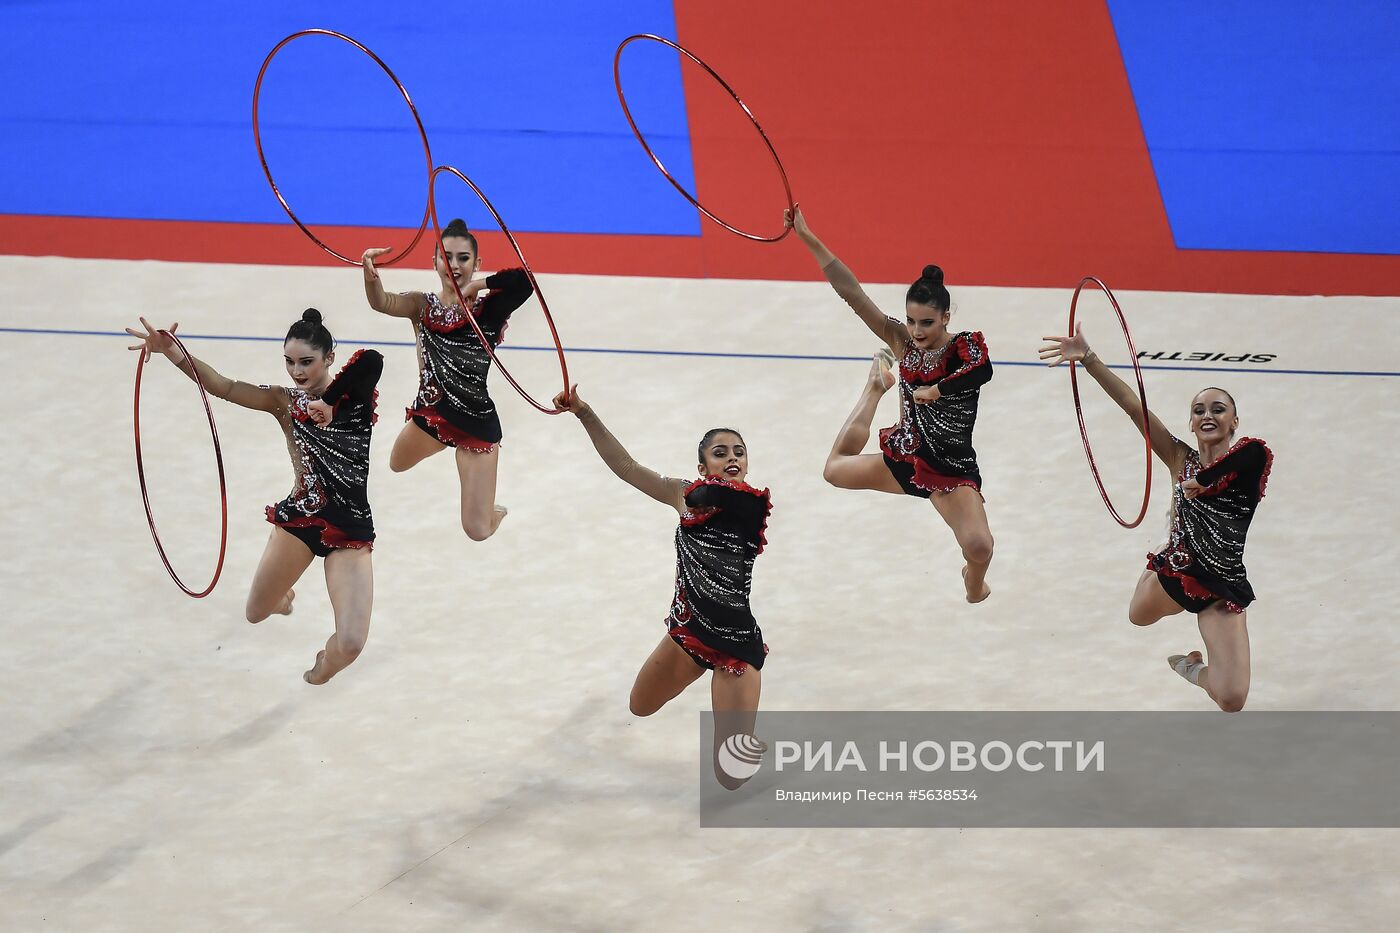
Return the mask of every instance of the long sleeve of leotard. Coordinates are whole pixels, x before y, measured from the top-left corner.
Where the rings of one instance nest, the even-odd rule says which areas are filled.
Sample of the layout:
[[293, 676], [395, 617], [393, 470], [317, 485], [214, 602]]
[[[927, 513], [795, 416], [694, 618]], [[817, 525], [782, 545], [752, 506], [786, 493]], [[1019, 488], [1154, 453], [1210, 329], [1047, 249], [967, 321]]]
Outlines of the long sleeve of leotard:
[[333, 406], [348, 397], [356, 401], [371, 401], [383, 369], [383, 357], [378, 351], [371, 349], [361, 349], [356, 352], [326, 390], [322, 397], [323, 401]]
[[1194, 480], [1206, 489], [1202, 495], [1214, 495], [1228, 488], [1245, 488], [1262, 499], [1272, 463], [1272, 453], [1263, 441], [1253, 438], [1243, 438], [1231, 451], [1207, 468], [1199, 471]]
[[526, 302], [534, 292], [529, 278], [523, 269], [516, 268], [499, 271], [486, 278], [486, 285], [490, 292], [483, 302], [479, 321], [483, 327], [495, 327], [505, 323], [513, 312]]
[[951, 348], [961, 364], [947, 376], [938, 382], [940, 396], [977, 388], [988, 382], [992, 377], [992, 364], [981, 332], [970, 332], [957, 335]]

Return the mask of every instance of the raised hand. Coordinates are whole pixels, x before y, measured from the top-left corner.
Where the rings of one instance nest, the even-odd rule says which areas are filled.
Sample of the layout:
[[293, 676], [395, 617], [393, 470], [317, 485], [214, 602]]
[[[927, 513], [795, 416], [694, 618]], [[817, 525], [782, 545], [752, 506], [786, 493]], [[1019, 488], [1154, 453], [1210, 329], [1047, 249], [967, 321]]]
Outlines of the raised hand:
[[391, 251], [389, 248], [369, 248], [362, 255], [362, 263], [366, 273], [371, 276], [377, 278], [378, 276], [377, 270], [374, 264], [374, 260], [383, 255]]
[[1050, 366], [1057, 366], [1064, 362], [1082, 362], [1091, 351], [1082, 332], [1082, 325], [1077, 324], [1074, 336], [1042, 337], [1047, 343], [1040, 348], [1039, 357]]
[[805, 238], [811, 236], [811, 231], [799, 206], [795, 204], [793, 208], [784, 210], [784, 229], [793, 229], [801, 237]]
[[170, 357], [170, 350], [175, 349], [175, 343], [169, 334], [174, 334], [178, 327], [178, 322], [171, 325], [166, 333], [152, 327], [144, 317], [140, 317], [139, 321], [145, 330], [144, 334], [130, 327], [125, 328], [126, 333], [141, 340], [139, 344], [127, 346], [129, 350], [143, 350], [143, 362], [149, 359], [152, 353], [161, 353]]
[[557, 409], [568, 411], [581, 418], [591, 412], [591, 408], [578, 394], [578, 387], [576, 383], [570, 390], [562, 391], [555, 396], [553, 403]]

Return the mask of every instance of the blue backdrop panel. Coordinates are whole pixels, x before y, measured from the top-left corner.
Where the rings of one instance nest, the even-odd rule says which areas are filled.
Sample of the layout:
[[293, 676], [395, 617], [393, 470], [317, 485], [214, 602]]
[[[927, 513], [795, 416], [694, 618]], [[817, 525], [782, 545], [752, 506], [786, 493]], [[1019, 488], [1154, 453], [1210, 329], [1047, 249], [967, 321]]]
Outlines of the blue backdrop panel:
[[[367, 44], [399, 75], [418, 106], [438, 163], [454, 163], [484, 188], [513, 229], [549, 232], [699, 235], [699, 215], [656, 173], [627, 128], [613, 89], [611, 54], [623, 36], [643, 31], [676, 37], [671, 0], [625, 0], [600, 4], [573, 0], [540, 0], [496, 5], [368, 2], [110, 3], [70, 1], [0, 4], [0, 33], [6, 36], [0, 76], [9, 92], [0, 99], [0, 213], [207, 221], [289, 222], [267, 186], [254, 149], [250, 120], [253, 83], [264, 56], [282, 37], [305, 27], [335, 28]], [[265, 148], [278, 184], [307, 222], [371, 226], [416, 226], [425, 204], [426, 168], [409, 110], [372, 60], [340, 40], [309, 36], [286, 47], [270, 67], [263, 88], [262, 122]], [[669, 169], [689, 186], [694, 178], [678, 56], [629, 55], [626, 70], [629, 97]], [[439, 209], [483, 225], [485, 216], [459, 182], [439, 196]]]
[[1150, 0], [1109, 0], [1110, 11], [1177, 247], [1183, 248], [1400, 254], [1400, 2], [1380, 0], [1319, 3], [1314, 0], [1185, 0], [1168, 4]]

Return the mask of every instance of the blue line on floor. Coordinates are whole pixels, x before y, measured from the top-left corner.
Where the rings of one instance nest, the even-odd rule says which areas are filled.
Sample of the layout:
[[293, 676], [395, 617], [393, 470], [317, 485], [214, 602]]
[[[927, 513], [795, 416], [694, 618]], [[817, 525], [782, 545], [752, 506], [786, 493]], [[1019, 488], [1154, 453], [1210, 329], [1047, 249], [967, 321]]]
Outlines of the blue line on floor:
[[[822, 355], [669, 350], [579, 347], [565, 347], [566, 354], [575, 353], [772, 360], [863, 362], [870, 359], [866, 356]], [[1168, 365], [1155, 363], [1139, 363], [1141, 370], [1164, 371], [1215, 372], [1284, 375], [1383, 377], [1400, 377], [1400, 372], [1290, 369], [1269, 369], [1254, 367]], [[130, 337], [123, 332], [11, 327], [0, 327], [0, 332], [8, 333], [77, 336]], [[179, 333], [181, 339], [268, 342], [282, 342], [283, 338], [267, 336], [200, 334]], [[344, 340], [337, 343], [351, 346], [414, 347], [413, 341], [358, 341]], [[505, 345], [499, 349], [509, 351], [556, 352], [553, 346]], [[1043, 363], [1035, 361], [993, 360], [996, 366], [1044, 367]], [[1132, 371], [1131, 364], [1111, 364], [1109, 368]]]

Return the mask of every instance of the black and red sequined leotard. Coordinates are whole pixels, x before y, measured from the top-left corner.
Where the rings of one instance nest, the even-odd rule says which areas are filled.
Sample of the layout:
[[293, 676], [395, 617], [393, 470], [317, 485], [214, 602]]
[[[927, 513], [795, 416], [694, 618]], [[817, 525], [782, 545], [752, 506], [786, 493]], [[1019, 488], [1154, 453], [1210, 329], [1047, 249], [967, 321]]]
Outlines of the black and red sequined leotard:
[[320, 399], [335, 408], [331, 422], [320, 427], [309, 419], [307, 405], [315, 399], [300, 388], [284, 388], [289, 403], [282, 421], [295, 473], [294, 488], [288, 498], [266, 508], [267, 520], [289, 531], [306, 542], [319, 557], [336, 548], [358, 548], [371, 546], [375, 536], [367, 493], [370, 441], [376, 417], [377, 384], [383, 369], [383, 357], [375, 350], [358, 350], [327, 387]]
[[[426, 307], [415, 324], [420, 371], [420, 387], [412, 407], [406, 410], [406, 418], [446, 445], [481, 452], [490, 451], [502, 438], [501, 423], [486, 384], [492, 360], [460, 305], [444, 306], [435, 294], [426, 294]], [[485, 279], [489, 294], [473, 303], [470, 313], [493, 348], [501, 344], [510, 315], [528, 299], [533, 291], [528, 275], [520, 268], [500, 271]]]
[[769, 491], [715, 477], [705, 477], [690, 484], [684, 492], [687, 511], [683, 514], [675, 536], [677, 563], [675, 594], [667, 623], [669, 635], [701, 666], [741, 675], [748, 665], [761, 670], [768, 650], [749, 604], [753, 564], [766, 545], [765, 532], [771, 505]]
[[[895, 425], [880, 432], [880, 445], [887, 465], [905, 493], [926, 498], [934, 491], [945, 492], [966, 484], [980, 491], [982, 482], [972, 442], [981, 387], [992, 378], [992, 366], [981, 332], [960, 332], [941, 350], [922, 350], [909, 341], [897, 368], [897, 384], [901, 401], [901, 420]], [[929, 405], [914, 402], [913, 391], [930, 384], [939, 386], [939, 398]]]
[[[1198, 452], [1190, 448], [1175, 487], [1169, 542], [1161, 551], [1148, 554], [1147, 568], [1157, 572], [1165, 590], [1187, 610], [1197, 612], [1219, 599], [1230, 612], [1241, 612], [1256, 598], [1246, 574], [1243, 558], [1247, 531], [1265, 491], [1273, 460], [1272, 452], [1262, 440], [1246, 437], [1235, 443], [1227, 453], [1209, 465], [1202, 466]], [[1194, 498], [1186, 498], [1179, 484], [1192, 479], [1206, 489]]]

